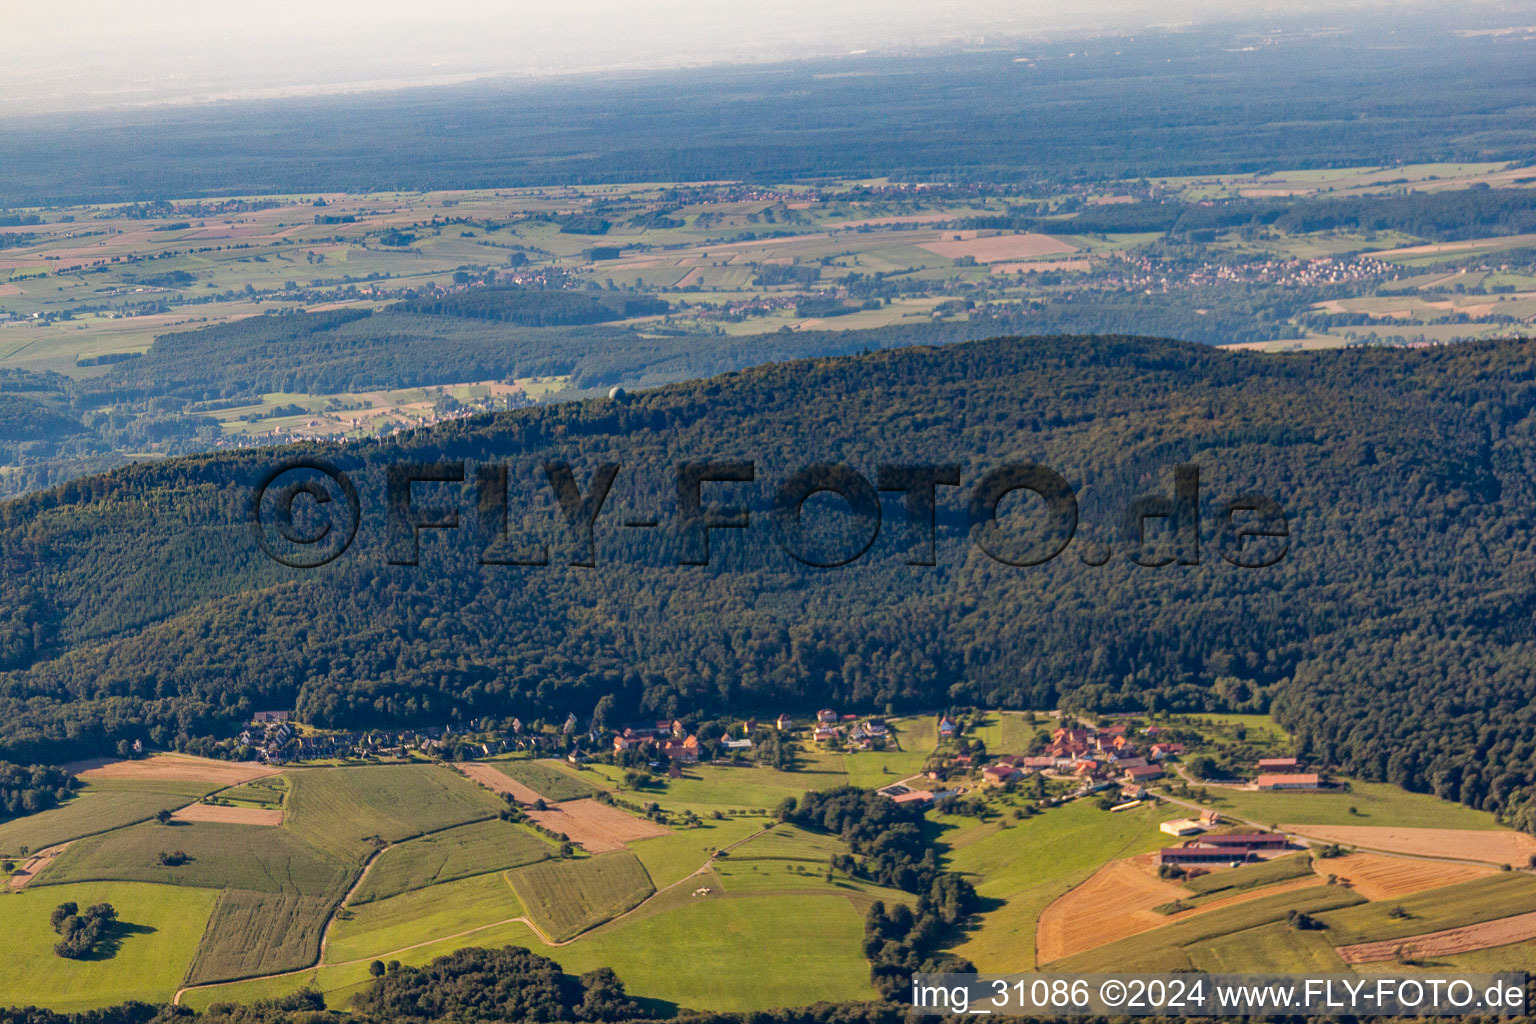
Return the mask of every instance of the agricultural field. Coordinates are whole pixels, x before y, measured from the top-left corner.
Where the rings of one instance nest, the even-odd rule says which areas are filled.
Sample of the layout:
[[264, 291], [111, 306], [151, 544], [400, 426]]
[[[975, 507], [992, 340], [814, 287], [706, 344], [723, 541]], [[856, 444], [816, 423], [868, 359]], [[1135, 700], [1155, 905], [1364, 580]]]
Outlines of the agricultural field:
[[200, 984], [294, 970], [314, 963], [318, 956], [322, 934], [335, 904], [332, 897], [225, 889], [221, 894], [187, 977], [187, 984]]
[[[418, 964], [464, 946], [516, 944], [547, 955], [574, 972], [610, 965], [635, 995], [687, 1008], [745, 1010], [870, 992], [861, 918], [873, 902], [915, 904], [915, 897], [830, 868], [849, 848], [835, 836], [776, 822], [772, 812], [785, 797], [859, 781], [882, 785], [957, 753], [958, 743], [938, 744], [933, 715], [893, 720], [894, 749], [872, 753], [802, 748], [796, 770], [689, 764], [680, 779], [655, 775], [641, 790], [627, 787], [624, 770], [601, 764], [580, 773], [537, 759], [442, 765], [306, 766], [217, 784], [188, 780], [184, 764], [89, 782], [82, 797], [138, 808], [175, 795], [173, 821], [137, 820], [75, 839], [25, 887], [0, 896], [0, 921], [26, 906], [52, 907], [58, 894], [102, 888], [123, 893], [124, 903], [158, 891], [193, 900], [177, 940], [135, 990], [162, 1000], [179, 987], [188, 1006], [285, 994], [312, 983], [339, 1009], [367, 983], [373, 958]], [[1479, 864], [1362, 852], [1316, 857], [1332, 826], [1321, 824], [1313, 848], [1238, 867], [1160, 878], [1152, 855], [1175, 841], [1157, 827], [1190, 809], [1156, 802], [1112, 813], [1095, 795], [1041, 808], [1032, 786], [988, 786], [974, 767], [952, 773], [945, 783], [961, 792], [956, 805], [928, 812], [926, 832], [944, 867], [970, 879], [982, 904], [948, 948], [986, 970], [1378, 970], [1403, 942], [1421, 943], [1424, 962], [1509, 962], [1535, 943], [1536, 875]], [[1338, 795], [1353, 827], [1410, 840], [1425, 819], [1461, 826], [1429, 837], [1443, 855], [1448, 834], [1468, 843], [1524, 841], [1482, 815], [1388, 787], [1356, 782], [1347, 794], [1257, 794], [1204, 786], [1215, 801], [1272, 796], [1288, 810], [1323, 801], [1314, 817], [1335, 815]], [[1211, 750], [1286, 752], [1285, 734], [1256, 716], [1201, 716], [1194, 727]], [[994, 752], [1027, 748], [1053, 720], [993, 710], [966, 716], [966, 738]], [[501, 820], [504, 791], [551, 802], [537, 820], [575, 840], [578, 854], [561, 859], [557, 843], [527, 826]], [[665, 824], [581, 794], [604, 790], [630, 806], [655, 800]], [[270, 824], [186, 818], [204, 814], [275, 815]], [[158, 931], [128, 934], [120, 950], [158, 938]], [[1309, 914], [1323, 928], [1293, 928], [1291, 912]], [[111, 1001], [87, 988], [75, 1006]], [[1050, 779], [1046, 789], [1059, 797], [1070, 784]]]
[[287, 826], [312, 844], [344, 860], [358, 859], [369, 851], [371, 838], [389, 842], [495, 816], [504, 806], [498, 799], [444, 767], [432, 765], [403, 765], [320, 770], [291, 771]]
[[173, 811], [195, 801], [216, 787], [209, 784], [170, 781], [157, 783], [114, 782], [105, 780], [85, 785], [78, 794], [59, 807], [0, 824], [0, 852], [14, 855], [105, 832], [152, 819], [161, 810]]
[[526, 827], [494, 819], [432, 833], [394, 845], [379, 855], [371, 864], [350, 901], [352, 905], [362, 904], [433, 885], [487, 872], [527, 865], [554, 855], [558, 848], [548, 839]]
[[1491, 814], [1438, 799], [1432, 795], [1411, 793], [1389, 784], [1349, 780], [1348, 790], [1300, 791], [1256, 791], [1207, 786], [1208, 806], [1224, 814], [1263, 824], [1294, 824], [1298, 826], [1391, 826], [1395, 828], [1427, 828], [1497, 830], [1501, 827]]
[[1322, 912], [1365, 902], [1362, 897], [1340, 886], [1315, 885], [1307, 888], [1259, 896], [1251, 900], [1187, 917], [1177, 917], [1169, 925], [1058, 960], [1048, 965], [1051, 969], [1065, 972], [1140, 971], [1163, 972], [1191, 967], [1190, 951], [1214, 940], [1285, 920], [1291, 911], [1316, 915]]
[[1508, 872], [1386, 901], [1373, 902], [1322, 915], [1321, 919], [1327, 924], [1330, 941], [1337, 946], [1392, 939], [1461, 927], [1512, 915], [1536, 912], [1536, 877], [1527, 874]]
[[[61, 886], [40, 886], [0, 897], [0, 948], [4, 949], [6, 969], [0, 972], [0, 1006], [29, 1005], [44, 997], [58, 1011], [76, 1011], [111, 1005], [133, 998], [152, 1003], [169, 1001], [192, 961], [218, 894], [210, 890], [138, 883], [90, 883]], [[48, 919], [55, 906], [68, 900], [84, 906], [107, 901], [118, 911], [119, 920], [110, 933], [107, 955], [99, 959], [69, 960], [53, 955], [56, 938]]]
[[1382, 900], [1473, 880], [1493, 873], [1497, 869], [1487, 866], [1366, 853], [1353, 853], [1341, 857], [1317, 859], [1313, 864], [1317, 874], [1325, 876], [1331, 874], [1370, 900]]
[[[297, 895], [319, 895], [341, 891], [350, 873], [345, 863], [323, 853], [288, 829], [213, 822], [181, 822], [168, 825], [147, 822], [74, 842], [33, 886], [79, 881], [140, 881], [213, 888], [230, 888]], [[187, 862], [171, 866], [161, 862], [161, 853], [185, 853]]]
[[525, 911], [509, 884], [505, 872], [495, 871], [410, 890], [370, 902], [352, 902], [338, 912], [336, 923], [329, 934], [325, 962], [340, 963], [387, 954], [401, 948], [471, 931], [522, 916]]
[[629, 852], [620, 851], [589, 858], [549, 861], [521, 868], [509, 873], [510, 882], [530, 917], [545, 935], [557, 941], [568, 939], [636, 906], [654, 891], [655, 887], [639, 859]]
[[546, 800], [554, 802], [592, 797], [603, 791], [596, 786], [550, 762], [534, 760], [495, 761], [496, 769], [510, 778], [525, 785]]

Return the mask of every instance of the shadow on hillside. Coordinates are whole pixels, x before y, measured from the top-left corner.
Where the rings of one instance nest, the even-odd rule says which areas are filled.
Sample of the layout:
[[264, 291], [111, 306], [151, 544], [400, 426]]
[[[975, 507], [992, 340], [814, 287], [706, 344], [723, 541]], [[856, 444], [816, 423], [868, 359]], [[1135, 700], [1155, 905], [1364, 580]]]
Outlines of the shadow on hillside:
[[120, 921], [115, 921], [102, 939], [91, 953], [77, 958], [82, 961], [102, 961], [114, 958], [120, 950], [124, 941], [131, 936], [154, 934], [157, 928]]

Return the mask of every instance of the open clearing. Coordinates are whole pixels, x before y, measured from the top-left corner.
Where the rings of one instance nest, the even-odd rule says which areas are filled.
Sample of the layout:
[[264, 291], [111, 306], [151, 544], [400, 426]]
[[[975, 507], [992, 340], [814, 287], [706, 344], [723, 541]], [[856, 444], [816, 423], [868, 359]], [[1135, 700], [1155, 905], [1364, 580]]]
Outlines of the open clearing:
[[1336, 951], [1345, 962], [1351, 964], [1397, 959], [1400, 953], [1403, 957], [1420, 958], [1441, 956], [1500, 946], [1536, 938], [1536, 913], [1525, 913], [1472, 925], [1390, 940], [1338, 947]]
[[605, 853], [624, 849], [627, 842], [667, 835], [668, 829], [591, 799], [580, 799], [551, 806], [545, 811], [529, 810], [527, 815], [544, 828], [566, 835], [568, 839], [592, 853]]
[[259, 826], [280, 826], [283, 821], [283, 810], [243, 806], [227, 806], [199, 803], [195, 803], [176, 811], [173, 815], [173, 820], [192, 822], [216, 822], [232, 824]]
[[1422, 828], [1400, 828], [1388, 826], [1320, 826], [1288, 824], [1281, 827], [1286, 831], [1347, 846], [1354, 846], [1424, 857], [1440, 857], [1500, 864], [1525, 865], [1536, 850], [1536, 837], [1511, 831]]
[[58, 807], [0, 824], [0, 853], [20, 854], [23, 847], [36, 850], [153, 819], [160, 810], [175, 811], [203, 794], [202, 787], [170, 782], [162, 783], [171, 792], [133, 789], [121, 791], [110, 788], [123, 783], [104, 782], [88, 786], [79, 794]]
[[175, 780], [213, 783], [225, 786], [233, 786], [270, 775], [278, 774], [279, 769], [253, 762], [229, 762], [176, 754], [158, 754], [144, 759], [111, 761], [79, 772], [77, 777], [86, 781], [105, 779], [156, 780]]
[[1389, 899], [1426, 890], [1461, 883], [1492, 873], [1497, 869], [1477, 865], [1418, 860], [1370, 853], [1354, 853], [1339, 858], [1317, 859], [1313, 867], [1320, 876], [1333, 874], [1371, 901]]
[[1009, 261], [1029, 260], [1038, 257], [1077, 251], [1077, 246], [1049, 235], [1034, 233], [1021, 233], [954, 239], [955, 234], [965, 235], [970, 232], [944, 232], [950, 240], [921, 243], [920, 248], [951, 259], [957, 259], [969, 256], [984, 264]]

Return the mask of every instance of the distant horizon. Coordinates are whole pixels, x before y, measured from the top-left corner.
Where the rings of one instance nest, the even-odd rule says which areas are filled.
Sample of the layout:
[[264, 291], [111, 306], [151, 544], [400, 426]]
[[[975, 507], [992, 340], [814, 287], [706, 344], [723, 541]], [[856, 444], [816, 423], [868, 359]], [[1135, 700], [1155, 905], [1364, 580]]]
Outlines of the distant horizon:
[[1384, 14], [1441, 17], [1470, 24], [1519, 12], [1500, 0], [1448, 8], [1441, 4], [1356, 0], [1346, 5], [1263, 2], [1238, 6], [1195, 0], [1151, 7], [1133, 0], [1093, 0], [1084, 7], [1050, 0], [1026, 5], [995, 0], [950, 0], [943, 4], [854, 0], [834, 7], [796, 0], [727, 11], [699, 0], [655, 0], [638, 16], [621, 0], [576, 0], [558, 16], [539, 6], [455, 0], [425, 14], [409, 3], [304, 5], [288, 0], [256, 8], [234, 3], [212, 13], [203, 5], [135, 0], [103, 10], [84, 0], [21, 0], [10, 13], [16, 46], [0, 76], [0, 117], [114, 111], [232, 101], [365, 94], [484, 81], [513, 82], [618, 72], [757, 65], [870, 53], [886, 56], [928, 54], [1274, 19], [1277, 25], [1316, 15], [1347, 23], [1368, 12], [1389, 32]]

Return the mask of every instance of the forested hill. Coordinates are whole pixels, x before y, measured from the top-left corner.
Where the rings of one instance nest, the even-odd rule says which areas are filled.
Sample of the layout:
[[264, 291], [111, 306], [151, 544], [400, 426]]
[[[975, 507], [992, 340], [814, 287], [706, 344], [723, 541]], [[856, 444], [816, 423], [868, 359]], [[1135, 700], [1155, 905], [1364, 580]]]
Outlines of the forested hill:
[[[761, 712], [816, 706], [930, 708], [953, 701], [986, 705], [1276, 709], [1311, 759], [1509, 813], [1523, 827], [1536, 826], [1531, 787], [1536, 766], [1536, 516], [1536, 347], [1515, 341], [1411, 351], [1353, 350], [1269, 358], [1143, 338], [1014, 338], [766, 366], [611, 401], [576, 402], [454, 423], [386, 443], [253, 451], [135, 466], [0, 505], [0, 760], [59, 762], [138, 736], [160, 743], [226, 734], [252, 708], [296, 707], [300, 718], [327, 726], [436, 724], [483, 716], [588, 715], [601, 694], [614, 694], [622, 714], [718, 709]], [[818, 570], [795, 563], [771, 541], [765, 509], [773, 490], [802, 465], [844, 462], [874, 481], [879, 463], [960, 463], [962, 486], [941, 488], [936, 566], [918, 566], [899, 493], [886, 494], [880, 538], [852, 565]], [[420, 566], [388, 565], [383, 517], [385, 465], [441, 459], [507, 463], [510, 547], [550, 541], [549, 566], [478, 565], [474, 495], [418, 485], [417, 502], [459, 507], [461, 530], [423, 532]], [[245, 512], [254, 484], [276, 461], [305, 453], [331, 459], [356, 480], [364, 516], [355, 544], [332, 563], [309, 571], [278, 566], [257, 551]], [[1022, 569], [994, 561], [969, 541], [963, 512], [985, 472], [1028, 459], [1054, 467], [1076, 489], [1083, 523], [1073, 544], [1049, 564]], [[1200, 466], [1203, 541], [1198, 565], [1137, 566], [1113, 523], [1137, 494], [1173, 492], [1173, 465]], [[751, 530], [712, 532], [710, 566], [679, 565], [676, 464], [705, 459], [754, 460], [753, 484], [704, 484], [705, 504], [755, 503]], [[1222, 560], [1218, 520], [1230, 496], [1266, 494], [1288, 513], [1291, 550], [1276, 566], [1244, 570]], [[596, 527], [595, 568], [582, 568], [540, 467], [548, 459], [569, 461], [584, 494], [599, 463], [622, 464]], [[1003, 519], [1016, 525], [1032, 508], [1014, 496], [1001, 502]], [[656, 530], [622, 526], [651, 517]]]

